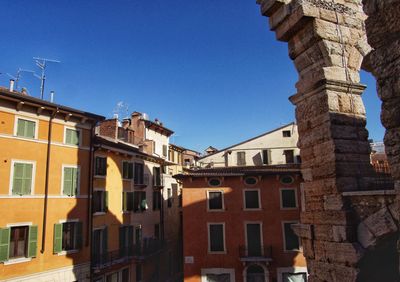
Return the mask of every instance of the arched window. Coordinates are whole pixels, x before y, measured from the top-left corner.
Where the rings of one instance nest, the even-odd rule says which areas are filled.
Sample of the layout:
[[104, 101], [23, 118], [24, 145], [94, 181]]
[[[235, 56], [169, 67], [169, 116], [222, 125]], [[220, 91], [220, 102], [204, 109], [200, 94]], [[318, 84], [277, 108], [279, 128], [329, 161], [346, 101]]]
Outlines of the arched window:
[[247, 282], [265, 282], [265, 274], [264, 269], [260, 266], [255, 264], [253, 265], [248, 266], [246, 273]]

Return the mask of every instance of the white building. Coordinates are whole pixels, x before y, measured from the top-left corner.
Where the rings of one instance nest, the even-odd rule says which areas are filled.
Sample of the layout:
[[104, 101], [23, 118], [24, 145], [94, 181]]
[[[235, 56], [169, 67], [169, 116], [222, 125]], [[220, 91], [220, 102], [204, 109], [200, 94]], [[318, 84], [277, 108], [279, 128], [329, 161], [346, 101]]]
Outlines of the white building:
[[210, 154], [203, 157], [198, 160], [198, 164], [202, 167], [244, 166], [252, 166], [271, 165], [293, 163], [300, 163], [300, 151], [297, 146], [298, 136], [297, 126], [294, 122], [252, 138]]

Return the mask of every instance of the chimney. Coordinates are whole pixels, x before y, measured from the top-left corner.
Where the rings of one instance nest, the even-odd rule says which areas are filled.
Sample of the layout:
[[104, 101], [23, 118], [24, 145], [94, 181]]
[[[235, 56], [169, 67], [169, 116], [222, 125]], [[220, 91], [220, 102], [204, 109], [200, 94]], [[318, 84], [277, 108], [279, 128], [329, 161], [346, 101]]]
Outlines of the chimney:
[[10, 79], [9, 90], [11, 92], [15, 91], [14, 90], [14, 86], [15, 80], [14, 79]]

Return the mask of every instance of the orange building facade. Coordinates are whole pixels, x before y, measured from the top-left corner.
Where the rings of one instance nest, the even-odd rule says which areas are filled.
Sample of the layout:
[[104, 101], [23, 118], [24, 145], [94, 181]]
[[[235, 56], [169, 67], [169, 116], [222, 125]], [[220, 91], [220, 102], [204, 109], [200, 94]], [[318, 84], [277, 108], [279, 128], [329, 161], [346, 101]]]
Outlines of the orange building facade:
[[0, 280], [15, 281], [89, 281], [90, 269], [90, 231], [88, 225], [91, 215], [89, 210], [90, 200], [91, 137], [95, 123], [105, 118], [100, 116], [58, 105], [0, 88], [0, 145], [1, 151], [0, 174], [1, 181], [0, 192]]
[[276, 166], [246, 167], [236, 167], [190, 170], [176, 176], [183, 184], [183, 224], [184, 272], [185, 281], [245, 281], [249, 282], [256, 281], [270, 282], [275, 281], [306, 281], [307, 277], [306, 263], [301, 251], [301, 243], [291, 228], [292, 224], [298, 223], [301, 205], [300, 188], [301, 178], [299, 165], [278, 165]]

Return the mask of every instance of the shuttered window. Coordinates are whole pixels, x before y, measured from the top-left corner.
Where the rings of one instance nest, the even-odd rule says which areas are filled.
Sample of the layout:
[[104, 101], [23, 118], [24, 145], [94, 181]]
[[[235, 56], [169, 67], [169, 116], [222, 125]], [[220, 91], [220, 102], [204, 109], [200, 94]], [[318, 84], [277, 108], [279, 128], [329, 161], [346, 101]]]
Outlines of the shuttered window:
[[80, 132], [79, 130], [69, 129], [71, 128], [66, 128], [65, 133], [65, 143], [71, 145], [79, 145], [79, 140]]
[[161, 208], [161, 195], [160, 191], [153, 191], [153, 210], [160, 210]]
[[78, 168], [74, 167], [64, 167], [63, 170], [63, 195], [68, 196], [76, 196], [78, 193], [79, 176], [78, 172]]
[[17, 130], [16, 135], [20, 137], [31, 138], [35, 138], [36, 124], [36, 122], [19, 118], [17, 121]]
[[283, 224], [284, 234], [285, 250], [290, 251], [295, 251], [299, 250], [299, 239], [297, 235], [296, 235], [291, 227], [291, 225], [297, 223], [295, 222], [290, 222], [288, 223], [286, 222]]
[[133, 177], [133, 163], [129, 162], [123, 162], [123, 179], [132, 179]]
[[267, 149], [268, 150], [263, 150], [262, 153], [262, 160], [264, 165], [267, 165], [272, 163], [271, 158], [271, 150]]
[[93, 194], [93, 211], [94, 213], [99, 212], [107, 212], [108, 208], [108, 191], [94, 191]]
[[163, 156], [166, 157], [168, 156], [168, 146], [167, 145], [163, 145]]
[[132, 255], [133, 249], [133, 226], [121, 226], [119, 229], [119, 244], [120, 256], [122, 257], [130, 255]]
[[53, 253], [59, 253], [63, 251], [77, 250], [82, 248], [83, 228], [82, 222], [64, 222], [66, 223], [55, 224], [54, 227]]
[[107, 172], [107, 158], [105, 157], [96, 157], [95, 160], [95, 175], [100, 176], [105, 176]]
[[144, 184], [144, 168], [143, 163], [135, 163], [134, 166], [134, 183], [137, 184]]
[[223, 224], [209, 224], [209, 251], [212, 252], [223, 252], [225, 251], [224, 244], [224, 228]]
[[15, 162], [13, 165], [13, 175], [12, 194], [15, 195], [30, 195], [31, 193], [32, 186], [33, 172], [33, 164], [31, 163], [19, 163]]
[[208, 206], [209, 210], [219, 210], [223, 209], [223, 192], [221, 191], [208, 191]]
[[284, 208], [295, 208], [297, 207], [296, 194], [296, 190], [294, 189], [281, 189], [281, 207]]
[[146, 197], [146, 192], [144, 191], [135, 191], [134, 194], [134, 212], [142, 212], [148, 209], [148, 207]]
[[260, 207], [259, 195], [259, 191], [257, 190], [247, 190], [244, 192], [245, 200], [245, 209], [259, 209]]
[[31, 226], [18, 226], [0, 229], [0, 262], [8, 261], [10, 259], [14, 259], [26, 257], [36, 257], [37, 251], [38, 229], [39, 228], [35, 225]]
[[134, 193], [132, 192], [122, 192], [122, 210], [125, 211], [133, 211], [134, 209]]
[[237, 152], [237, 165], [241, 166], [246, 165], [246, 163], [245, 152], [241, 151], [243, 152]]

